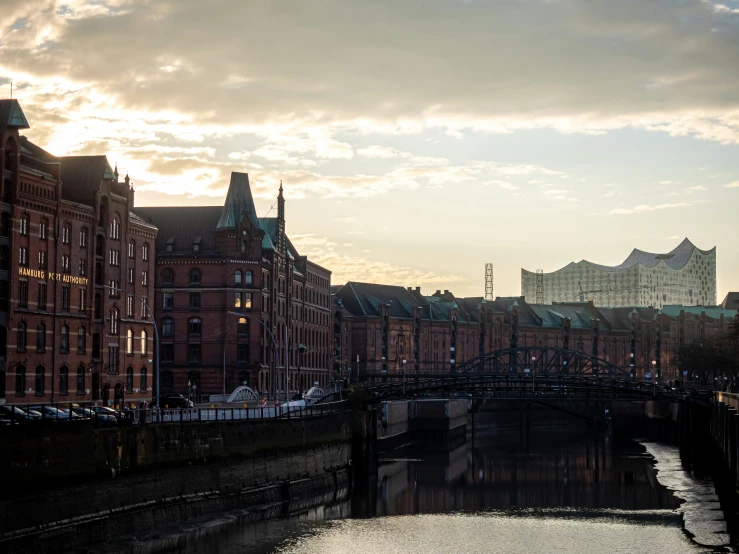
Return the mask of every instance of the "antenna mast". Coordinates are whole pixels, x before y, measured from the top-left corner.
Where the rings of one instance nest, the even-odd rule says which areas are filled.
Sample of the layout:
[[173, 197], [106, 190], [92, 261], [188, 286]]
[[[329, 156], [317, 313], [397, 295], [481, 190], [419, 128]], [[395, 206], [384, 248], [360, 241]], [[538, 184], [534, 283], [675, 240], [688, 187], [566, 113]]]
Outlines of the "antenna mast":
[[494, 300], [493, 291], [493, 263], [485, 263], [485, 300], [490, 301]]

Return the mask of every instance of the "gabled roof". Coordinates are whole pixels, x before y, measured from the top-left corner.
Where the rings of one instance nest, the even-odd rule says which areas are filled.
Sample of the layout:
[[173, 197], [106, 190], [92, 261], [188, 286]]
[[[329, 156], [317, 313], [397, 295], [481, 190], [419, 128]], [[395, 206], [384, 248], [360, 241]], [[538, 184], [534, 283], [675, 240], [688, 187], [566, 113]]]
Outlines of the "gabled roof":
[[256, 211], [249, 183], [248, 174], [236, 172], [232, 172], [227, 196], [217, 226], [218, 229], [230, 228], [235, 228], [245, 215], [254, 229], [259, 227]]
[[739, 292], [729, 292], [724, 299], [720, 305], [725, 309], [739, 310]]
[[403, 287], [399, 286], [374, 284], [354, 282], [349, 282], [335, 293], [337, 298], [341, 299], [344, 307], [354, 316], [380, 316], [383, 305], [390, 305], [390, 316], [401, 318], [411, 318], [413, 308], [422, 308], [425, 304], [418, 299]]
[[74, 202], [91, 205], [94, 199], [94, 195], [99, 189], [103, 179], [116, 179], [105, 155], [96, 156], [66, 156], [57, 158], [61, 165], [62, 198]]
[[735, 309], [725, 309], [721, 306], [693, 306], [671, 305], [666, 305], [661, 309], [662, 313], [670, 317], [678, 317], [681, 311], [683, 311], [687, 314], [700, 315], [703, 313], [708, 317], [712, 319], [720, 319], [721, 315], [723, 315], [725, 319], [733, 319], [739, 312]]
[[[156, 247], [157, 255], [164, 254], [192, 254], [193, 250], [192, 245], [195, 240], [200, 239], [198, 255], [216, 252], [216, 245], [212, 236], [221, 215], [222, 206], [187, 206], [185, 207], [138, 207], [133, 209], [142, 218], [153, 223], [159, 230], [156, 241]], [[173, 252], [167, 253], [166, 246], [169, 241], [173, 241]]]
[[4, 134], [8, 128], [26, 129], [31, 128], [20, 106], [19, 102], [15, 99], [2, 99], [0, 102], [0, 134]]

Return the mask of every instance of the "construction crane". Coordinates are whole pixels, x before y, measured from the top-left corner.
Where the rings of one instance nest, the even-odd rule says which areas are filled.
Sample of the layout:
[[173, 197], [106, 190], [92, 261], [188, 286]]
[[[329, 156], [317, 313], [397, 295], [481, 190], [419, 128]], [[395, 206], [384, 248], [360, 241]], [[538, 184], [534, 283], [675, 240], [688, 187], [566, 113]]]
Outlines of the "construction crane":
[[582, 289], [581, 281], [578, 280], [579, 294], [575, 296], [575, 300], [579, 299], [580, 302], [585, 302], [584, 298], [586, 294], [624, 292], [645, 289], [654, 289], [672, 286], [678, 285], [675, 283], [652, 285], [644, 285], [620, 289], [611, 289], [610, 286], [605, 289], [601, 289], [584, 291]]

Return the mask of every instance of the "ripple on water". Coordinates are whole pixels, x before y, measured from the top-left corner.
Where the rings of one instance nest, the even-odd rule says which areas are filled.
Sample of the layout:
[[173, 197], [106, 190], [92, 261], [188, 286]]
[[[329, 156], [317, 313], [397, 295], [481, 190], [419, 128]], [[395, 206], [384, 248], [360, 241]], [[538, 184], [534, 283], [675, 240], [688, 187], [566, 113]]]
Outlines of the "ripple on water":
[[286, 541], [275, 551], [284, 554], [426, 554], [435, 553], [470, 554], [522, 552], [537, 552], [577, 554], [592, 554], [599, 551], [614, 554], [640, 552], [659, 554], [696, 553], [696, 547], [683, 533], [679, 524], [625, 522], [615, 518], [566, 518], [524, 517], [495, 513], [491, 514], [449, 514], [402, 516], [362, 520], [347, 520], [329, 523]]
[[723, 546], [728, 548], [730, 544], [730, 537], [727, 530], [727, 523], [721, 510], [718, 496], [711, 480], [697, 478], [683, 468], [680, 462], [679, 449], [673, 446], [659, 443], [643, 442], [644, 448], [656, 460], [657, 480], [683, 502], [677, 511], [682, 513], [686, 530], [693, 535], [694, 541], [702, 545], [717, 547]]

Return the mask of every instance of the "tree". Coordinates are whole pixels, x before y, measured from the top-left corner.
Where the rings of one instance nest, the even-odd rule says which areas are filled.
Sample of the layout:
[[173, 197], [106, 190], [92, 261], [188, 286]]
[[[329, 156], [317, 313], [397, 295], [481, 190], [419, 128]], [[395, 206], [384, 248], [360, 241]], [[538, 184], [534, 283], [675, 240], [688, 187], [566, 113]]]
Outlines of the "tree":
[[728, 332], [722, 335], [707, 338], [702, 341], [682, 345], [677, 352], [678, 364], [682, 370], [687, 370], [690, 375], [697, 375], [703, 379], [711, 379], [721, 376], [736, 378], [739, 367], [739, 325], [733, 324]]

